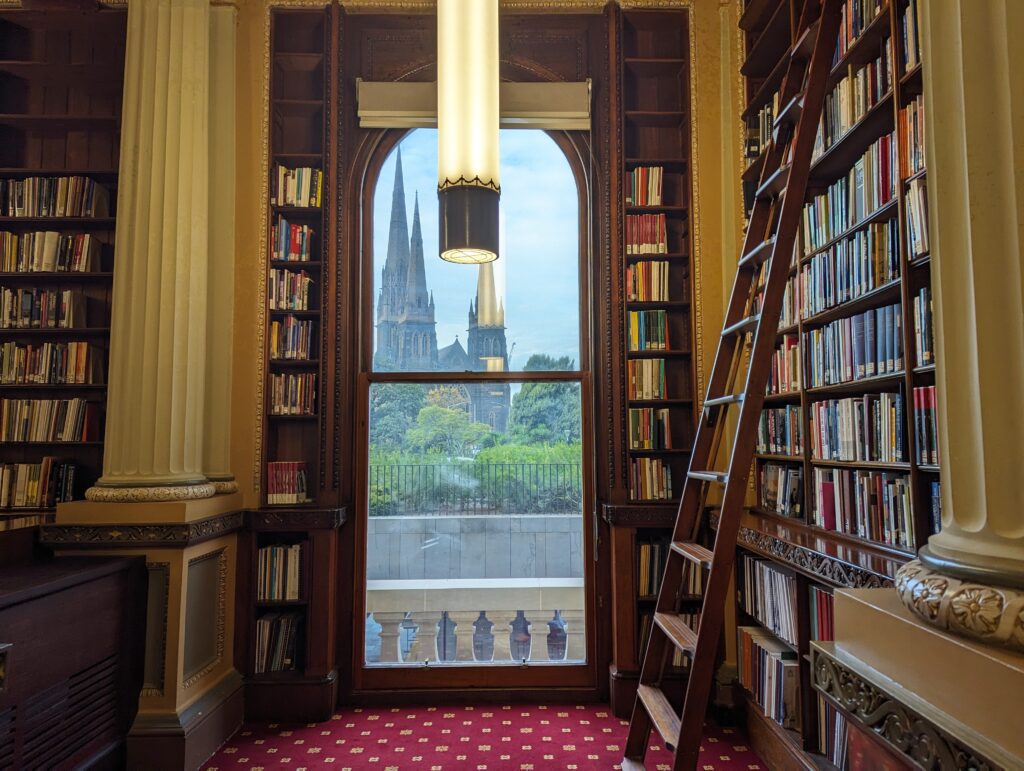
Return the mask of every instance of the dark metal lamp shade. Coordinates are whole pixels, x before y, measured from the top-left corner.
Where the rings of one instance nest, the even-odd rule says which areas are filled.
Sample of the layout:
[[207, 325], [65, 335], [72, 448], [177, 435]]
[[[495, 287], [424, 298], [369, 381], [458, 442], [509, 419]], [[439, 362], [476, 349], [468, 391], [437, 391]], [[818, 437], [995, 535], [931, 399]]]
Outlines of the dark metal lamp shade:
[[499, 191], [492, 188], [475, 185], [451, 185], [439, 190], [439, 246], [441, 258], [449, 262], [467, 264], [487, 263], [497, 259], [499, 251]]

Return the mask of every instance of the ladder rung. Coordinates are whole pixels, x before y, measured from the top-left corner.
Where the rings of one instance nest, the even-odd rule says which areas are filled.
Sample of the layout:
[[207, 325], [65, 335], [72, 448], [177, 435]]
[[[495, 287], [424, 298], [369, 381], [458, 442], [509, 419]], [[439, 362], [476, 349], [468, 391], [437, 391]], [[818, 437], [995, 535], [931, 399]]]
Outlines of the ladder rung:
[[665, 744], [670, 750], [674, 750], [679, 739], [680, 719], [662, 691], [652, 686], [641, 684], [636, 691], [640, 700]]
[[767, 260], [770, 255], [775, 243], [775, 238], [773, 237], [762, 242], [757, 246], [741, 258], [739, 262], [739, 267], [745, 267], [762, 263]]
[[673, 541], [670, 548], [693, 562], [706, 567], [710, 566], [713, 559], [713, 552], [705, 547], [693, 542], [683, 541]]
[[803, 104], [803, 94], [799, 94], [793, 97], [781, 111], [774, 121], [773, 128], [776, 130], [785, 125], [795, 125], [798, 120], [802, 110]]
[[796, 42], [792, 50], [791, 58], [801, 61], [809, 60], [813, 51], [818, 29], [821, 19], [817, 19], [808, 26], [808, 27]]
[[756, 326], [760, 320], [760, 315], [756, 314], [745, 318], [723, 329], [722, 337], [724, 337], [735, 334], [743, 333]]
[[655, 622], [665, 633], [679, 650], [692, 654], [696, 648], [697, 640], [697, 634], [683, 620], [679, 615], [667, 613], [655, 613]]
[[745, 397], [744, 394], [733, 394], [705, 400], [704, 404], [705, 408], [713, 407], [731, 404], [738, 404], [743, 402]]
[[728, 474], [719, 472], [699, 471], [689, 471], [687, 474], [689, 478], [710, 482], [718, 483], [724, 485], [728, 480]]
[[760, 199], [764, 199], [769, 198], [780, 193], [785, 189], [789, 179], [790, 165], [779, 167], [758, 189], [755, 196]]

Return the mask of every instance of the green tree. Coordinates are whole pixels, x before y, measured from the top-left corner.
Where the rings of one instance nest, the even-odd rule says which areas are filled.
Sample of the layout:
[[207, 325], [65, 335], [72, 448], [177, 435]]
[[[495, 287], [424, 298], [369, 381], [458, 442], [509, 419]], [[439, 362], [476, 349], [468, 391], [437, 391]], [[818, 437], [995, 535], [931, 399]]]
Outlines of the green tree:
[[421, 385], [409, 383], [387, 383], [372, 385], [370, 392], [370, 442], [372, 447], [395, 449], [401, 448], [407, 431], [414, 423], [425, 402], [425, 390]]
[[440, 451], [449, 458], [463, 456], [472, 448], [479, 445], [491, 430], [487, 425], [471, 421], [468, 414], [463, 410], [431, 405], [423, 408], [419, 411], [415, 424], [405, 433], [405, 443], [411, 449], [427, 452], [434, 450]]
[[[580, 393], [578, 384], [559, 382], [529, 382], [524, 384], [512, 401], [510, 417], [510, 431], [519, 443], [572, 443], [581, 441]], [[565, 371], [574, 369], [574, 361], [569, 357], [554, 358], [543, 354], [533, 354], [524, 367], [524, 371]]]

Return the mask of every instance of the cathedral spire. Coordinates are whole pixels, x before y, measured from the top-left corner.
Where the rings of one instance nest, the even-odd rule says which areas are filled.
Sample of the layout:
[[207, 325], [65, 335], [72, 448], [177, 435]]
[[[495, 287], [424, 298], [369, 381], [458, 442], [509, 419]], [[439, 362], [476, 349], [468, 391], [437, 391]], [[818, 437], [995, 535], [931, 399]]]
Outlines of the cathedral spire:
[[477, 308], [477, 325], [483, 327], [503, 327], [503, 311], [499, 310], [495, 288], [493, 268], [492, 263], [483, 263], [479, 267], [476, 302]]
[[425, 314], [430, 303], [426, 282], [423, 240], [417, 191], [414, 204], [414, 211], [406, 287], [406, 300], [408, 312], [418, 311]]
[[382, 284], [382, 303], [391, 314], [401, 314], [404, 310], [401, 298], [407, 281], [409, 258], [409, 236], [405, 198], [401, 152], [400, 147], [397, 152], [387, 253]]

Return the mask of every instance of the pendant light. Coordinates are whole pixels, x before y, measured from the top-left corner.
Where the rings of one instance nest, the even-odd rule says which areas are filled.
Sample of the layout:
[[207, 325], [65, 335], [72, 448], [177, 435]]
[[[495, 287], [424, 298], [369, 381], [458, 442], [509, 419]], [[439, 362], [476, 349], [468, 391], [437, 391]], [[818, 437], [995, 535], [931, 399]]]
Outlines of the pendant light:
[[448, 262], [474, 264], [496, 260], [499, 252], [499, 80], [498, 0], [438, 0], [438, 180], [440, 257]]

